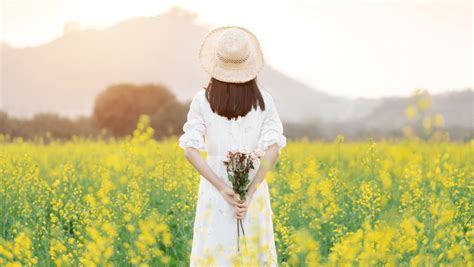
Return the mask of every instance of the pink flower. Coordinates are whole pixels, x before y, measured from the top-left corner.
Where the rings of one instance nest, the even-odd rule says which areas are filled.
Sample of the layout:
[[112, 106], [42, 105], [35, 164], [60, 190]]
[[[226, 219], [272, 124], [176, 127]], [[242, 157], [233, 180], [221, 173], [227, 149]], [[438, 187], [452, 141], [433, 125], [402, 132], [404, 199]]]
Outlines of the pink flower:
[[250, 154], [252, 159], [255, 160], [259, 159], [258, 158], [258, 156], [254, 153], [252, 153]]

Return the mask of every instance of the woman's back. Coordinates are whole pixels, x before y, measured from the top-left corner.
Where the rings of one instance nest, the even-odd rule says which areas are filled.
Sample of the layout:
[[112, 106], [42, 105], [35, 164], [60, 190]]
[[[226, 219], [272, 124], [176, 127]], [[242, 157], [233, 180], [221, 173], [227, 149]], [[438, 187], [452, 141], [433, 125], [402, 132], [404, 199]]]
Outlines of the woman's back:
[[202, 151], [207, 151], [208, 157], [225, 157], [228, 150], [237, 149], [245, 149], [252, 150], [258, 148], [264, 150], [270, 145], [277, 142], [281, 148], [286, 145], [286, 138], [283, 134], [283, 128], [272, 96], [265, 90], [259, 89], [265, 102], [265, 110], [262, 111], [259, 107], [251, 109], [245, 116], [230, 120], [213, 112], [210, 105], [205, 96], [205, 90], [203, 89], [196, 93], [192, 100], [187, 120], [183, 127], [184, 134], [180, 139], [180, 146], [193, 145]]

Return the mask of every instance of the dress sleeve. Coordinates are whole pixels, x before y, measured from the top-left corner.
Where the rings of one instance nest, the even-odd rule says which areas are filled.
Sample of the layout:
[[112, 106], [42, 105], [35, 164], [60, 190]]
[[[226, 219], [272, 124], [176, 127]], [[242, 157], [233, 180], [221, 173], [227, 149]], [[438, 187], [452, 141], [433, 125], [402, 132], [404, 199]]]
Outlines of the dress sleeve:
[[276, 108], [275, 103], [273, 97], [269, 96], [268, 100], [270, 100], [265, 103], [266, 107], [265, 115], [258, 142], [258, 148], [259, 148], [265, 151], [270, 146], [275, 143], [277, 143], [279, 147], [279, 151], [286, 146], [286, 142], [287, 138], [283, 135], [283, 126]]
[[179, 137], [179, 146], [184, 149], [187, 147], [193, 147], [201, 151], [207, 151], [207, 146], [204, 139], [205, 131], [206, 129], [204, 120], [199, 101], [199, 94], [196, 94], [191, 101], [190, 108], [187, 114], [187, 120], [184, 124], [182, 128], [184, 133]]

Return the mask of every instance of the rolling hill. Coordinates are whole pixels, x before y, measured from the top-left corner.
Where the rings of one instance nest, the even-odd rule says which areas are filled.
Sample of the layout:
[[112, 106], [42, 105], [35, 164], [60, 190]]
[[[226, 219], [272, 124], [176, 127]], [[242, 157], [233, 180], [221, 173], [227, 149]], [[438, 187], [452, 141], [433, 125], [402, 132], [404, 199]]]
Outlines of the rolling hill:
[[[182, 101], [189, 100], [199, 88], [205, 86], [210, 78], [200, 67], [197, 56], [200, 43], [211, 27], [196, 23], [197, 15], [180, 8], [176, 7], [164, 13], [151, 17], [142, 17], [126, 20], [105, 29], [94, 29], [76, 30], [68, 28], [61, 37], [39, 46], [23, 48], [14, 48], [1, 44], [1, 86], [0, 107], [11, 115], [19, 117], [29, 117], [38, 112], [53, 112], [69, 116], [87, 115], [91, 114], [96, 95], [110, 85], [123, 82], [142, 83], [160, 83], [165, 85]], [[362, 121], [371, 126], [389, 127], [400, 124], [403, 119], [405, 98], [359, 99], [354, 100], [333, 96], [316, 88], [312, 88], [290, 77], [266, 64], [258, 77], [258, 83], [274, 95], [282, 120], [292, 122], [302, 122], [314, 118], [324, 121]], [[472, 90], [442, 94], [434, 96], [433, 113], [440, 110], [450, 123], [467, 127], [472, 125]]]

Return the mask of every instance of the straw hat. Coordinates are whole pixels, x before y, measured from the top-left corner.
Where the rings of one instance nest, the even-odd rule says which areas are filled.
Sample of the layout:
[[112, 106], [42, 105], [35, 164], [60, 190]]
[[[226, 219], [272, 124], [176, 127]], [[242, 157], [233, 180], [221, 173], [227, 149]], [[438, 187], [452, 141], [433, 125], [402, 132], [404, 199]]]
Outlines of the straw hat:
[[263, 66], [264, 62], [263, 54], [261, 50], [259, 41], [253, 33], [243, 27], [233, 26], [223, 26], [215, 29], [209, 32], [202, 43], [199, 52], [199, 60], [203, 68], [214, 78], [221, 81], [237, 83], [243, 83], [255, 78]]

